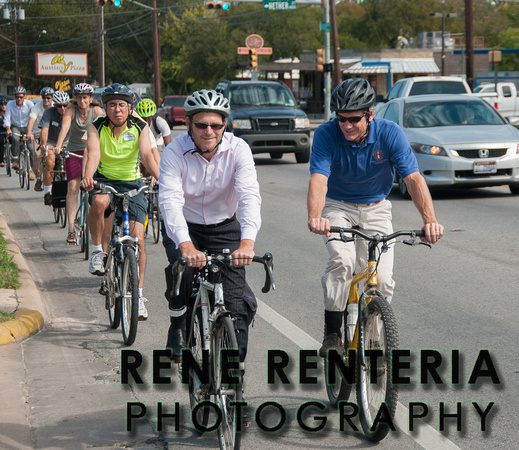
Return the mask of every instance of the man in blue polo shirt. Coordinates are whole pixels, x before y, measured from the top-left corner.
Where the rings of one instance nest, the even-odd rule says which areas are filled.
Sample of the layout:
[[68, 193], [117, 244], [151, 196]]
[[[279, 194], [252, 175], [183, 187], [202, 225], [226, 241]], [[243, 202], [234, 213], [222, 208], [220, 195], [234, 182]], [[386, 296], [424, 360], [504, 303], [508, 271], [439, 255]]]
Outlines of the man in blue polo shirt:
[[[363, 77], [346, 80], [337, 86], [332, 93], [331, 110], [336, 112], [336, 118], [322, 125], [315, 131], [310, 162], [311, 177], [308, 194], [308, 228], [314, 233], [324, 235], [324, 240], [329, 253], [329, 259], [322, 281], [324, 293], [325, 319], [324, 341], [319, 353], [324, 358], [328, 349], [333, 348], [341, 351], [341, 327], [356, 261], [363, 265], [367, 263], [367, 243], [359, 240], [355, 245], [337, 240], [330, 240], [330, 225], [344, 227], [356, 227], [368, 234], [388, 234], [392, 232], [391, 204], [386, 198], [392, 189], [395, 170], [404, 181], [416, 207], [423, 219], [425, 235], [422, 241], [433, 244], [443, 235], [443, 226], [438, 223], [429, 190], [424, 179], [419, 172], [417, 161], [402, 129], [393, 122], [374, 117], [375, 91]], [[378, 272], [379, 287], [390, 303], [395, 283], [392, 278], [393, 262], [393, 251], [391, 246], [379, 261]]]

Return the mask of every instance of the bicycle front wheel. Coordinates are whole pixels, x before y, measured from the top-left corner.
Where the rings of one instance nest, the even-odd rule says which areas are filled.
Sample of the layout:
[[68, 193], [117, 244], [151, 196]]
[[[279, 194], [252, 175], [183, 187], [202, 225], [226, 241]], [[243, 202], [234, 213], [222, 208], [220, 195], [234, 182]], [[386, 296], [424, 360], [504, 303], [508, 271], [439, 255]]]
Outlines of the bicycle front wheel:
[[[187, 346], [191, 348], [192, 355], [200, 365], [202, 362], [202, 350], [203, 346], [201, 309], [199, 307], [192, 318], [193, 323], [192, 328], [192, 333]], [[210, 397], [209, 391], [211, 387], [202, 385], [200, 380], [194, 371], [189, 373], [189, 396], [191, 411], [202, 401], [208, 401]], [[209, 420], [210, 408], [206, 407], [203, 407], [198, 410], [197, 421], [203, 427], [207, 426]], [[192, 321], [188, 319], [189, 325]]]
[[90, 206], [88, 202], [88, 196], [85, 196], [84, 207], [83, 217], [82, 238], [82, 244], [84, 255], [84, 260], [88, 260], [90, 256], [89, 249], [90, 238], [89, 235], [89, 212]]
[[25, 169], [26, 171], [25, 163], [25, 159], [22, 153], [20, 152], [18, 160], [18, 172], [19, 178], [20, 188], [23, 189], [25, 184]]
[[161, 213], [157, 203], [154, 204], [154, 209], [152, 213], [152, 227], [153, 231], [154, 243], [158, 243], [160, 237], [161, 219]]
[[[333, 408], [337, 408], [339, 402], [348, 400], [352, 389], [353, 385], [345, 381], [339, 368], [335, 365], [335, 382], [332, 382], [332, 377], [330, 377], [328, 371], [331, 367], [329, 363], [325, 363], [326, 389], [330, 404]], [[343, 323], [341, 329], [344, 342], [344, 351], [346, 355], [350, 346], [347, 339], [346, 320], [347, 313], [345, 311], [343, 319]]]
[[135, 254], [133, 248], [129, 247], [124, 253], [123, 269], [121, 281], [121, 309], [122, 329], [123, 339], [126, 345], [131, 346], [134, 342], [137, 334], [138, 314], [139, 297], [138, 292], [138, 286], [139, 282], [138, 273], [137, 259]]
[[60, 224], [61, 228], [65, 228], [67, 221], [67, 212], [66, 207], [60, 207]]
[[[391, 350], [398, 348], [398, 332], [396, 322], [391, 308], [385, 299], [378, 297], [373, 297], [363, 312], [359, 310], [359, 338], [357, 357], [357, 400], [359, 407], [361, 425], [367, 438], [372, 441], [380, 441], [387, 435], [390, 429], [387, 423], [376, 419], [387, 418], [388, 413], [392, 422], [396, 411], [398, 395], [398, 386], [391, 384]], [[372, 356], [377, 352], [381, 354], [376, 357]], [[362, 355], [364, 355], [364, 366], [362, 362]]]
[[6, 138], [5, 145], [5, 152], [4, 159], [6, 170], [6, 172], [7, 176], [11, 176], [11, 146], [8, 140]]
[[104, 278], [104, 290], [106, 302], [106, 307], [108, 311], [110, 327], [115, 330], [120, 325], [121, 319], [121, 299], [117, 291], [116, 261], [113, 253], [110, 249], [108, 253], [108, 260], [106, 264], [106, 272]]
[[236, 427], [237, 422], [236, 413], [236, 408], [231, 403], [241, 401], [243, 397], [241, 377], [241, 373], [233, 374], [241, 380], [236, 384], [232, 384], [224, 383], [222, 379], [223, 370], [221, 360], [221, 352], [230, 349], [238, 349], [237, 341], [234, 327], [231, 318], [224, 316], [217, 319], [216, 328], [216, 332], [214, 338], [214, 349], [213, 353], [214, 361], [215, 398], [222, 414], [222, 420], [218, 430], [218, 435], [221, 449], [240, 449], [241, 433], [237, 432]]
[[30, 174], [32, 170], [30, 162], [30, 154], [28, 151], [25, 155], [25, 171], [26, 189], [29, 190], [30, 188]]

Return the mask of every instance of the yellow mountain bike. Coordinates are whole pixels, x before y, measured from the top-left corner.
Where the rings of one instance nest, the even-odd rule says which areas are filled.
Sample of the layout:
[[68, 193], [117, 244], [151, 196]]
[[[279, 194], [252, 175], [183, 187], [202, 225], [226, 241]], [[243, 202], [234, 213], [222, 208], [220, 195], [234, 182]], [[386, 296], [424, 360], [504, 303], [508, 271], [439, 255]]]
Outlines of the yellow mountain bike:
[[[398, 397], [398, 386], [391, 384], [392, 349], [398, 348], [398, 329], [392, 309], [382, 293], [378, 289], [377, 268], [381, 255], [392, 245], [399, 242], [409, 245], [431, 245], [420, 242], [416, 238], [424, 235], [423, 230], [399, 231], [386, 235], [368, 235], [355, 228], [345, 228], [331, 226], [330, 233], [338, 233], [342, 242], [353, 242], [358, 239], [368, 240], [368, 265], [355, 274], [350, 288], [347, 307], [344, 313], [342, 332], [347, 365], [337, 352], [329, 351], [326, 367], [326, 389], [332, 407], [336, 408], [341, 400], [346, 402], [355, 383], [361, 425], [366, 437], [373, 441], [380, 441], [388, 434], [390, 427], [387, 421], [381, 420], [389, 415], [391, 420], [394, 416]], [[407, 235], [410, 239], [394, 242], [394, 238]], [[358, 285], [366, 281], [360, 298]]]

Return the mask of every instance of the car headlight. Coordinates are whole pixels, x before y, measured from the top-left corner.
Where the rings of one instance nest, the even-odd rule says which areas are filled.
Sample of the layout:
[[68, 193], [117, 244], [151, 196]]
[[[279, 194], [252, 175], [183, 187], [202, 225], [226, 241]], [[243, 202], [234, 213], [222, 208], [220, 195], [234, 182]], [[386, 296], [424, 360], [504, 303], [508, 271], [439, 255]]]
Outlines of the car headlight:
[[439, 146], [433, 146], [424, 144], [420, 144], [412, 143], [411, 146], [415, 152], [423, 154], [431, 155], [436, 156], [447, 156], [447, 154], [444, 148]]
[[237, 120], [233, 120], [232, 125], [234, 129], [252, 129], [252, 125], [250, 120], [248, 119], [235, 119]]
[[310, 126], [310, 122], [308, 118], [304, 117], [305, 118], [295, 118], [295, 127], [296, 129], [309, 128]]

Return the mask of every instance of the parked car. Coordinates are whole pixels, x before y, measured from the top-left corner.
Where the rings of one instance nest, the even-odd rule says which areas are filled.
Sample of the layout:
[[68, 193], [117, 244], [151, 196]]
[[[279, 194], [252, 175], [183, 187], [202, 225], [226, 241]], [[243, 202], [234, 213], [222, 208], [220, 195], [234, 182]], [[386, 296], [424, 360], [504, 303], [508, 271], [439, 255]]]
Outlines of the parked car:
[[187, 95], [171, 95], [166, 97], [158, 109], [157, 114], [165, 119], [168, 123], [170, 127], [176, 124], [186, 124], [186, 119], [184, 113], [184, 105]]
[[511, 82], [499, 82], [497, 85], [497, 91], [494, 83], [484, 84], [479, 86], [475, 90], [473, 95], [481, 97], [497, 110], [502, 116], [507, 117], [519, 116], [519, 98], [517, 89], [515, 84]]
[[284, 83], [272, 81], [221, 81], [215, 89], [229, 99], [231, 109], [231, 113], [228, 119], [228, 130], [247, 141], [252, 150], [252, 154], [269, 153], [272, 159], [282, 158], [284, 153], [295, 153], [297, 163], [308, 163], [310, 156], [310, 122], [305, 113], [300, 108], [290, 89]]
[[380, 109], [384, 103], [395, 98], [419, 95], [440, 94], [471, 94], [471, 88], [462, 77], [450, 76], [424, 76], [422, 77], [417, 77], [405, 78], [398, 81], [393, 85], [384, 98], [381, 103], [377, 104], [376, 110]]
[[[381, 117], [397, 123], [402, 127], [417, 158], [421, 173], [430, 187], [449, 186], [467, 187], [509, 185], [512, 194], [519, 195], [519, 131], [505, 120], [498, 112], [479, 97], [460, 95], [423, 95], [409, 97], [395, 98], [387, 103], [375, 113], [377, 117]], [[409, 197], [405, 183], [397, 176], [400, 192], [405, 199]]]

